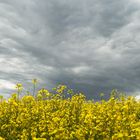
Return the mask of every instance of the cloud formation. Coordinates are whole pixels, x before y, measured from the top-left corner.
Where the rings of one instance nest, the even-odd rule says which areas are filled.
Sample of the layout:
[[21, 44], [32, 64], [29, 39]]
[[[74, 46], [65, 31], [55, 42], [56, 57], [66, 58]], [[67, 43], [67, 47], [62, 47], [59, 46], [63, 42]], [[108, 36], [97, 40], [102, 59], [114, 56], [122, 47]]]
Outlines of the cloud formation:
[[[94, 0], [73, 0], [69, 1], [63, 0], [59, 1], [51, 0], [52, 1], [44, 0], [26, 0], [22, 1], [16, 0], [0, 0], [0, 63], [1, 81], [7, 80], [12, 84], [19, 82], [28, 83], [24, 86], [28, 87], [27, 85], [32, 78], [38, 78], [41, 84], [47, 85], [50, 88], [59, 83], [67, 84], [71, 87], [80, 91], [84, 91], [89, 98], [97, 98], [97, 92], [104, 92], [108, 94], [113, 88], [132, 94], [140, 91], [140, 43], [140, 24], [140, 2], [137, 0], [122, 0], [118, 1], [106, 0], [102, 1]], [[7, 87], [4, 87], [2, 92], [7, 91]]]

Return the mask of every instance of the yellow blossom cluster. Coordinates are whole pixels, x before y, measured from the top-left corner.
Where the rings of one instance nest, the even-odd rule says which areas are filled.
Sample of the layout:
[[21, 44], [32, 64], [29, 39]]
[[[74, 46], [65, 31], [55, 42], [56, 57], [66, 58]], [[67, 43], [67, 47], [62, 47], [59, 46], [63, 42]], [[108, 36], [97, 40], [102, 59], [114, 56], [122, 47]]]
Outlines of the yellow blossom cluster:
[[[72, 96], [63, 96], [64, 90], [66, 94], [66, 86], [61, 85], [56, 89], [56, 93], [49, 92], [47, 89], [42, 89], [36, 92], [36, 96], [29, 95], [25, 95], [20, 98], [14, 93], [7, 101], [1, 97], [0, 104], [0, 140], [140, 140], [140, 102], [135, 100], [135, 98], [131, 97], [127, 97], [121, 96], [115, 99], [115, 96], [111, 96], [109, 100], [106, 101], [102, 99], [101, 101], [96, 102], [92, 100], [87, 100], [83, 94], [79, 93], [72, 94]], [[18, 91], [23, 86], [17, 85]]]

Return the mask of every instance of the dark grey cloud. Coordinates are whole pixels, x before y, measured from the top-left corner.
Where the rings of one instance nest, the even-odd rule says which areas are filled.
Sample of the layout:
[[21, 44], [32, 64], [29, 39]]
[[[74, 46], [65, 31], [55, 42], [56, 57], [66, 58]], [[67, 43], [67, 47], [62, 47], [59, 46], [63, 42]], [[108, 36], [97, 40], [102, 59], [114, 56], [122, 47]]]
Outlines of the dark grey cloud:
[[[2, 93], [12, 90], [12, 88], [6, 88], [18, 82], [22, 82], [29, 90], [30, 80], [33, 78], [38, 78], [40, 82], [40, 86], [45, 86], [51, 88], [59, 83], [63, 83], [76, 90], [85, 92], [89, 98], [98, 98], [97, 93], [100, 92], [104, 92], [108, 95], [110, 91], [114, 88], [134, 95], [140, 91], [139, 81], [140, 82], [139, 74], [140, 76], [140, 47], [139, 49], [140, 41], [140, 32], [139, 34], [140, 26], [139, 24], [140, 20], [140, 2], [137, 0], [122, 0], [118, 1], [106, 0], [102, 1], [94, 0], [74, 0], [68, 1], [64, 0], [58, 1], [53, 0], [49, 1], [45, 0], [26, 0], [22, 1], [14, 0], [0, 0], [0, 65], [1, 79], [0, 84]], [[3, 86], [3, 82], [7, 82], [7, 86]]]

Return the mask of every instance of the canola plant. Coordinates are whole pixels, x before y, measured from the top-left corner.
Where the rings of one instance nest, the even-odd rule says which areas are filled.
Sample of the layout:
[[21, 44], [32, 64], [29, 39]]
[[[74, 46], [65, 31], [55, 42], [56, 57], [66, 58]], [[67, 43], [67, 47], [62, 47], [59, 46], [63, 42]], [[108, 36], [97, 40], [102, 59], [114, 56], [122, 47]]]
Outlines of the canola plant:
[[[55, 93], [50, 92], [46, 89], [43, 88], [35, 93], [35, 87], [32, 95], [29, 93], [21, 97], [20, 94], [23, 88], [21, 84], [17, 84], [17, 93], [13, 94], [8, 100], [3, 99], [0, 95], [0, 140], [140, 140], [140, 102], [135, 100], [135, 98], [130, 96], [129, 97], [121, 96], [117, 98], [113, 94], [108, 101], [103, 100], [96, 102], [92, 100], [87, 100], [83, 94], [79, 93], [75, 93], [71, 90], [67, 90], [67, 87], [63, 85], [58, 86], [55, 90]], [[34, 88], [37, 81], [33, 80]], [[68, 94], [67, 96], [64, 94]]]

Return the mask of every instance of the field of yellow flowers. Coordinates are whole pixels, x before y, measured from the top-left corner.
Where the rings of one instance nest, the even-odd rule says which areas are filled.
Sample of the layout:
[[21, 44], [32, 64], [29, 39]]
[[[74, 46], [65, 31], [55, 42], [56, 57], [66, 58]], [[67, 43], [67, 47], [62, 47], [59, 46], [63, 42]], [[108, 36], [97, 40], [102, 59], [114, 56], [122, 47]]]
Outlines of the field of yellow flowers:
[[[122, 96], [116, 98], [115, 94], [112, 94], [109, 100], [105, 101], [106, 100], [101, 99], [101, 101], [96, 102], [92, 100], [86, 100], [86, 98], [83, 94], [79, 93], [75, 93], [71, 90], [67, 90], [66, 86], [62, 85], [58, 86], [55, 90], [55, 93], [50, 92], [46, 89], [41, 89], [35, 93], [35, 89], [33, 94], [24, 95], [23, 98], [19, 96], [22, 90], [22, 85], [17, 83], [17, 93], [12, 95], [8, 100], [3, 99], [1, 95], [0, 102], [0, 140], [140, 140], [140, 102], [135, 100], [135, 98]], [[34, 81], [34, 85], [37, 83]], [[64, 94], [68, 94], [67, 96]]]

